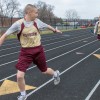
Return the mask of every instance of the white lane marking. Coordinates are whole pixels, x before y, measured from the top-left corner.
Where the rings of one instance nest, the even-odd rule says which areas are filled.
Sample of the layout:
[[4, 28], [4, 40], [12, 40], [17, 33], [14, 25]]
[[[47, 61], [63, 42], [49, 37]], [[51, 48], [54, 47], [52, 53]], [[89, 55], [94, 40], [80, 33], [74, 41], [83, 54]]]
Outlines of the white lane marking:
[[[75, 38], [66, 39], [61, 41], [55, 42], [48, 44], [45, 45], [45, 46], [57, 43], [62, 42], [67, 40], [71, 40], [77, 38], [84, 36], [88, 36], [86, 35], [79, 36], [81, 35], [74, 37]], [[0, 51], [2, 51], [14, 48], [21, 47], [19, 46], [15, 46], [17, 47], [12, 47], [4, 49], [1, 49]]]
[[[13, 74], [9, 76], [0, 80], [0, 82], [1, 82], [8, 79], [13, 77], [17, 75], [15, 74]], [[26, 70], [29, 70], [36, 67], [36, 65], [34, 66], [31, 68], [31, 67]]]
[[[60, 38], [57, 37], [49, 39], [50, 40], [46, 40], [46, 37], [44, 41], [42, 39], [42, 42], [54, 40], [59, 39], [66, 38], [61, 36], [60, 37]], [[13, 43], [2, 45], [2, 47], [11, 45], [16, 44], [20, 44], [20, 42], [18, 40], [17, 43]]]
[[90, 100], [91, 97], [96, 90], [100, 84], [100, 79], [97, 83], [88, 95], [85, 100]]
[[[45, 51], [50, 51], [55, 49], [57, 49], [68, 45], [73, 44], [86, 39], [91, 38], [91, 37], [85, 38], [85, 39], [81, 39], [81, 40], [76, 41], [60, 46]], [[93, 37], [93, 36], [92, 36]]]
[[49, 44], [44, 45], [46, 46], [51, 45], [57, 43], [63, 42], [67, 40], [70, 40], [81, 37], [85, 36], [87, 35], [84, 35], [76, 37], [63, 40], [58, 42], [54, 42]]
[[[41, 35], [42, 39], [54, 38], [58, 36], [60, 36], [58, 34], [56, 35], [55, 35], [44, 37], [46, 36], [42, 37]], [[14, 39], [16, 40], [8, 40], [4, 42], [6, 43], [13, 42], [19, 42], [18, 39]], [[64, 35], [60, 35], [61, 36], [62, 36]], [[67, 32], [67, 34], [68, 34], [68, 33]], [[82, 34], [83, 34], [83, 33], [82, 32]], [[6, 45], [7, 44], [5, 44], [5, 45]], [[4, 45], [3, 44], [3, 46], [4, 46]]]
[[18, 41], [16, 38], [15, 39], [11, 40], [13, 39], [6, 40], [5, 43], [14, 42]]
[[[60, 75], [62, 75], [66, 72], [74, 67], [89, 57], [99, 50], [100, 50], [100, 48], [97, 49], [88, 55], [77, 62], [71, 66], [60, 73]], [[28, 97], [34, 93], [42, 88], [48, 84], [52, 81], [53, 81], [53, 78], [51, 79], [40, 86], [34, 90], [27, 94], [27, 98]]]
[[[8, 42], [16, 42], [19, 43], [19, 42], [17, 38], [16, 40], [9, 40], [9, 41], [5, 41], [7, 44], [5, 44], [1, 46], [7, 46], [8, 45], [16, 44], [16, 43], [12, 43], [12, 44]], [[58, 36], [48, 37], [45, 38], [43, 37], [42, 39], [48, 39], [48, 38], [53, 38]], [[9, 43], [9, 44], [8, 43]]]
[[81, 55], [85, 53], [82, 52], [76, 52], [77, 55]]
[[[76, 41], [70, 43], [60, 46], [58, 46], [58, 47], [47, 50], [48, 51], [49, 51], [62, 47], [72, 44], [76, 43], [80, 41], [88, 39], [94, 37], [92, 36], [87, 38], [86, 38]], [[8, 53], [10, 54], [1, 55], [0, 58], [3, 57], [15, 54], [20, 52], [19, 50], [18, 52]], [[44, 44], [43, 46], [45, 46]]]
[[[65, 55], [78, 49], [88, 45], [89, 44], [93, 43], [99, 40], [94, 40], [96, 41], [93, 41], [89, 43], [79, 47], [67, 52], [55, 57], [48, 60], [45, 62], [48, 62], [60, 57]], [[9, 78], [10, 76], [10, 79], [12, 75], [9, 76], [0, 80], [0, 82], [4, 80]], [[28, 68], [31, 69], [35, 66]]]
[[[95, 42], [99, 40], [95, 40], [91, 42], [84, 45], [78, 47], [69, 51], [62, 54], [51, 59], [49, 60], [55, 59], [59, 57], [69, 53], [83, 47], [87, 45]], [[18, 59], [14, 60], [13, 61], [1, 64], [0, 65], [1, 66], [3, 66], [17, 61]], [[44, 51], [47, 52], [47, 51], [48, 50]]]
[[0, 51], [3, 51], [15, 48], [19, 47], [21, 46], [15, 46], [17, 47], [12, 47], [4, 49], [1, 49]]
[[15, 60], [5, 63], [1, 64], [0, 63], [0, 67], [6, 65], [17, 61], [19, 59]]
[[84, 45], [81, 46], [71, 50], [60, 55], [55, 57], [48, 60], [46, 61], [50, 61], [60, 57], [72, 52], [78, 49], [88, 45], [89, 44], [93, 43], [99, 40], [94, 40], [96, 41], [93, 41]]
[[54, 40], [65, 38], [67, 37], [62, 37], [62, 36], [59, 38], [54, 38], [47, 40], [41, 41], [44, 42]]
[[87, 41], [82, 41], [85, 42], [89, 42]]
[[12, 43], [8, 44], [2, 45], [2, 47], [9, 46], [15, 44], [19, 45], [21, 43], [17, 42], [15, 43], [14, 43], [10, 44]]
[[62, 35], [65, 37], [70, 37], [72, 35]]
[[8, 53], [10, 54], [1, 55], [0, 58], [3, 57], [15, 54], [20, 52], [19, 50], [18, 52]]

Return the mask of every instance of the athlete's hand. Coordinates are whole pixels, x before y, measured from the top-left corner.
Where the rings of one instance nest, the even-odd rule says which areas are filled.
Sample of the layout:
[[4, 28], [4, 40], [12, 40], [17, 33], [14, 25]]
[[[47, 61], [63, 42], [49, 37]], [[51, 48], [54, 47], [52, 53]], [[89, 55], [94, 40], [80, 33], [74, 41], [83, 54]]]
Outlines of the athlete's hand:
[[61, 31], [57, 29], [56, 28], [55, 32], [63, 34], [62, 33], [62, 31]]

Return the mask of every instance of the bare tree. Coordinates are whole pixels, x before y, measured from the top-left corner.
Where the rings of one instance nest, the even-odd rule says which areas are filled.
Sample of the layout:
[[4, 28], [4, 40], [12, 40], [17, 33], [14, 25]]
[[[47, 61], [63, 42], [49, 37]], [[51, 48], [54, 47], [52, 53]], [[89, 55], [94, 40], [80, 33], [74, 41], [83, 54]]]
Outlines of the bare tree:
[[44, 2], [39, 1], [36, 5], [38, 7], [39, 11], [39, 18], [41, 19], [46, 18], [50, 18], [48, 19], [52, 18], [55, 18], [55, 16], [53, 12], [54, 8], [54, 6], [47, 4]]
[[67, 10], [65, 14], [67, 15], [65, 15], [67, 19], [80, 19], [80, 17], [75, 9], [71, 9]]
[[13, 17], [17, 15], [19, 10], [19, 6], [20, 4], [15, 0], [10, 0], [9, 4], [10, 2], [9, 11], [8, 15], [9, 13], [8, 17], [12, 18], [11, 19], [11, 23], [12, 25], [12, 21]]
[[18, 14], [19, 7], [20, 5], [17, 0], [0, 0], [0, 11], [1, 21], [2, 27], [4, 25], [5, 21], [7, 18], [11, 18], [10, 23], [11, 25], [12, 23], [12, 18]]
[[20, 18], [24, 17], [24, 11], [21, 9], [19, 9], [18, 12], [18, 17]]

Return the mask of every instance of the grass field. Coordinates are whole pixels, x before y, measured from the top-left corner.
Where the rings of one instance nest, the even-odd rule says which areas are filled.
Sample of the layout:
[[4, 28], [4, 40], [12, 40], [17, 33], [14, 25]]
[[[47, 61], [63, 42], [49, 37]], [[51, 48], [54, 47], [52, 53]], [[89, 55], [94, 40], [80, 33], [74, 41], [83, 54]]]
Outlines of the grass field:
[[[52, 31], [48, 30], [44, 30], [39, 32], [42, 34], [54, 34]], [[85, 28], [80, 28], [76, 29], [73, 29], [61, 30], [62, 32], [71, 31], [83, 29], [87, 29]], [[11, 39], [16, 38], [16, 35], [14, 34], [12, 34], [8, 36], [7, 39]], [[92, 28], [94, 27], [90, 27], [88, 28]]]

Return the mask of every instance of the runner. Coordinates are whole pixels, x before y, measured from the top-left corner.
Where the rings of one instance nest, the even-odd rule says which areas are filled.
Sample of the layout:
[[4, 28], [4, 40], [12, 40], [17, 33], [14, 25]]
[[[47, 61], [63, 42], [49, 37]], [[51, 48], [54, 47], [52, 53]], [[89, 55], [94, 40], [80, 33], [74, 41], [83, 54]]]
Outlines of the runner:
[[99, 21], [96, 22], [94, 29], [94, 34], [97, 34], [97, 39], [100, 40], [100, 15], [99, 17]]
[[27, 96], [26, 98], [25, 83], [25, 78], [24, 78], [26, 70], [30, 67], [29, 66], [32, 62], [37, 65], [37, 66], [40, 70], [42, 73], [52, 75], [54, 79], [54, 83], [55, 85], [59, 84], [60, 81], [59, 72], [58, 70], [55, 71], [47, 66], [46, 62], [45, 53], [44, 55], [44, 50], [41, 44], [41, 38], [40, 34], [39, 29], [43, 28], [47, 28], [53, 31], [54, 32], [63, 33], [60, 30], [56, 29], [51, 26], [44, 23], [36, 17], [38, 17], [38, 12], [37, 8], [33, 5], [32, 4], [28, 4], [28, 6], [27, 4], [24, 10], [24, 18], [17, 21], [5, 32], [0, 39], [0, 46], [1, 46], [5, 39], [8, 35], [16, 32], [22, 48], [21, 49], [19, 57], [18, 62], [16, 65], [17, 73], [17, 80], [21, 95], [19, 97], [18, 95], [18, 100], [26, 100]]

